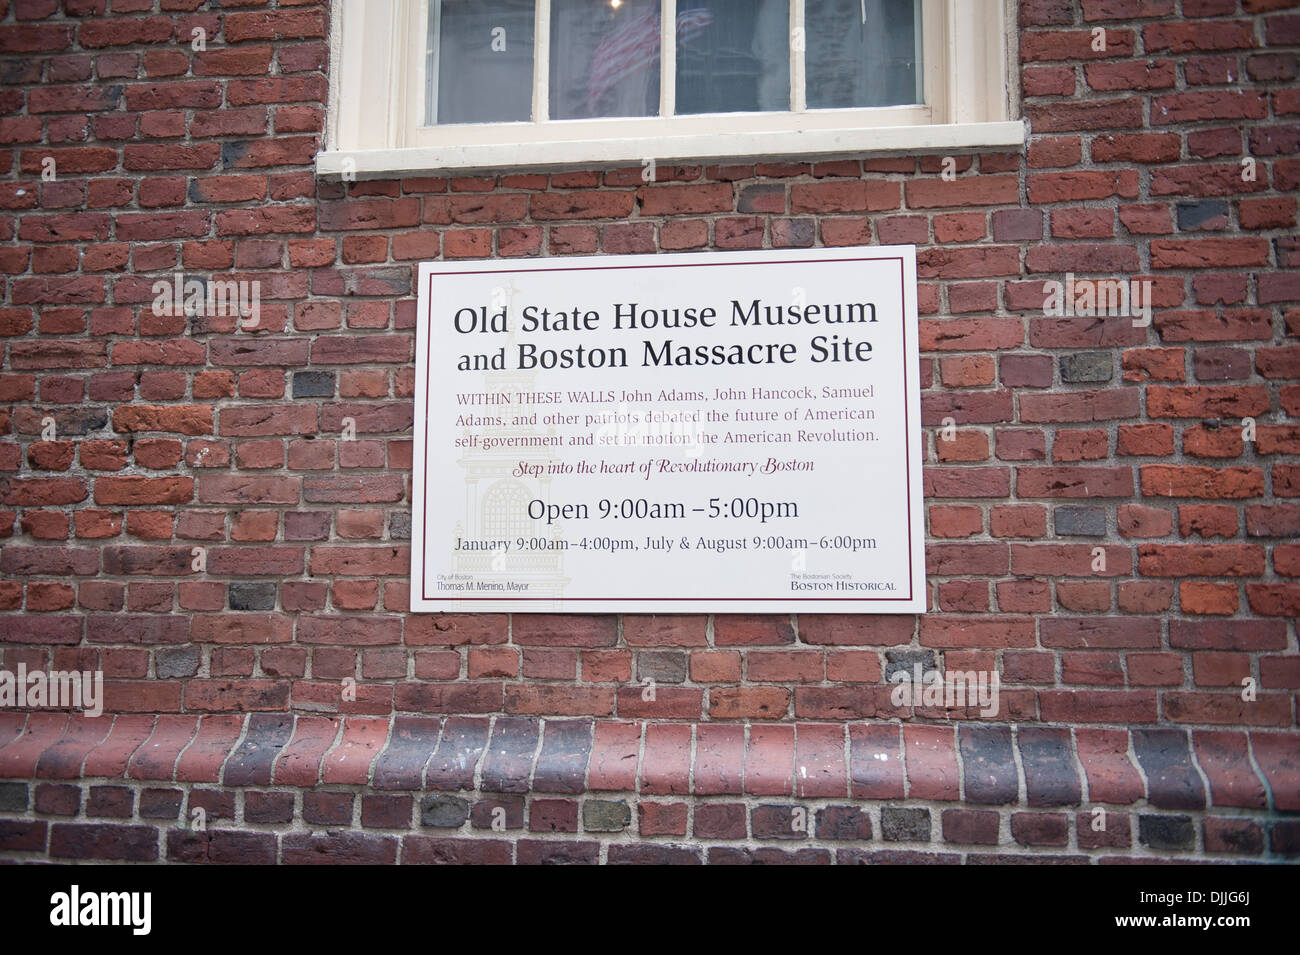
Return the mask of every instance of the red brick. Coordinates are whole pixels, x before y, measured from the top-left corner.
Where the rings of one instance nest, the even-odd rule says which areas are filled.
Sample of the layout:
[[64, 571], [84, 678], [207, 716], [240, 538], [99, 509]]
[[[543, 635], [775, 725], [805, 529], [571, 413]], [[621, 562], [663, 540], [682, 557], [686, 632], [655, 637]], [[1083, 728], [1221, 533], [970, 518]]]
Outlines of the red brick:
[[1177, 654], [1153, 652], [1149, 653], [1128, 653], [1126, 657], [1129, 681], [1134, 686], [1181, 686], [1184, 680], [1183, 667], [1183, 658]]
[[687, 832], [688, 805], [684, 802], [668, 803], [643, 801], [638, 804], [639, 832], [642, 836], [659, 836], [663, 835], [684, 837]]
[[903, 734], [908, 784], [908, 797], [914, 799], [957, 800], [959, 796], [960, 776], [957, 765], [955, 740], [952, 728], [903, 724]]
[[1246, 467], [1216, 468], [1193, 466], [1144, 465], [1139, 468], [1143, 496], [1154, 497], [1230, 498], [1234, 499], [1255, 497], [1263, 495], [1263, 476], [1259, 469]]
[[1129, 741], [1127, 732], [1120, 730], [1079, 729], [1074, 730], [1080, 761], [1087, 777], [1089, 796], [1091, 803], [1132, 804], [1146, 794], [1140, 775], [1128, 756]]
[[635, 723], [597, 721], [595, 725], [588, 774], [588, 787], [592, 790], [633, 791], [637, 776], [637, 758], [641, 735], [641, 724]]
[[750, 730], [745, 759], [745, 792], [754, 795], [793, 795], [795, 783], [795, 730], [793, 726], [753, 726]]
[[691, 726], [651, 723], [645, 727], [645, 747], [640, 776], [640, 792], [656, 795], [687, 794], [690, 790], [691, 748]]

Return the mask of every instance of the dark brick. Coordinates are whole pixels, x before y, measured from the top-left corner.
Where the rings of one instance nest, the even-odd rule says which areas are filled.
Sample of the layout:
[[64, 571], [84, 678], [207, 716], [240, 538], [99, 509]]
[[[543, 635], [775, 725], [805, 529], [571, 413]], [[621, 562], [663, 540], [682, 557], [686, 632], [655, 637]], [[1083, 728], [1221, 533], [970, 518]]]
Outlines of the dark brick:
[[1273, 824], [1270, 830], [1270, 850], [1278, 855], [1291, 856], [1300, 855], [1300, 820], [1283, 820]]
[[1113, 378], [1114, 362], [1111, 352], [1082, 352], [1063, 355], [1060, 360], [1061, 375], [1062, 381], [1072, 383], [1095, 383], [1108, 382]]
[[376, 760], [373, 777], [373, 784], [376, 789], [408, 789], [417, 790], [423, 787], [425, 765], [436, 748], [442, 723], [438, 718], [418, 716], [396, 716], [388, 745]]
[[591, 746], [592, 722], [583, 720], [547, 721], [541, 751], [537, 759], [533, 777], [533, 790], [538, 792], [578, 794], [584, 791], [587, 765]]
[[335, 390], [335, 372], [308, 371], [293, 373], [292, 394], [294, 398], [317, 397], [333, 397]]
[[489, 724], [488, 719], [468, 717], [453, 717], [446, 720], [438, 747], [426, 770], [426, 783], [429, 789], [456, 790], [473, 789], [475, 769], [487, 744]]
[[1177, 205], [1178, 228], [1183, 231], [1210, 228], [1221, 228], [1227, 224], [1228, 204], [1222, 200], [1181, 201]]
[[816, 812], [815, 823], [815, 831], [817, 838], [835, 840], [870, 840], [872, 836], [871, 820], [869, 815], [856, 806], [841, 805], [824, 807]]
[[959, 730], [959, 742], [963, 760], [966, 802], [977, 805], [1002, 805], [1015, 802], [1018, 798], [1019, 786], [1010, 728], [1005, 726], [982, 726], [962, 725]]
[[1051, 728], [1023, 727], [1018, 730], [1018, 743], [1025, 777], [1027, 800], [1029, 806], [1049, 806], [1078, 805], [1082, 796], [1080, 779], [1074, 761], [1069, 730]]
[[496, 722], [481, 773], [481, 790], [487, 792], [524, 792], [528, 790], [531, 770], [539, 733], [539, 723], [536, 719], [500, 718]]
[[911, 841], [930, 842], [932, 835], [930, 810], [922, 808], [903, 808], [886, 806], [881, 808], [881, 820], [882, 838], [886, 841]]
[[1189, 849], [1195, 846], [1195, 829], [1192, 818], [1186, 815], [1168, 815], [1140, 814], [1139, 819], [1139, 839], [1141, 843], [1155, 849]]
[[288, 714], [253, 713], [248, 718], [247, 731], [243, 743], [232, 753], [225, 766], [223, 782], [229, 786], [268, 785], [271, 781], [273, 764], [281, 749], [288, 743], [293, 732], [294, 718]]
[[611, 800], [589, 799], [583, 803], [583, 830], [589, 832], [615, 832], [625, 830], [631, 823], [631, 810], [629, 804], [622, 800]]
[[914, 675], [914, 669], [917, 664], [921, 664], [923, 677], [931, 671], [937, 669], [934, 651], [930, 650], [922, 650], [909, 649], [905, 650], [886, 650], [885, 682], [892, 682], [893, 677], [896, 673], [903, 672], [910, 676]]
[[194, 676], [198, 672], [201, 661], [201, 654], [198, 646], [190, 646], [162, 649], [155, 653], [155, 666], [156, 674], [159, 679], [170, 679]]
[[26, 782], [0, 782], [0, 811], [21, 813], [27, 811], [29, 799], [29, 788]]
[[244, 610], [251, 611], [275, 609], [277, 584], [270, 582], [232, 582], [228, 588], [230, 606], [232, 610]]
[[443, 793], [434, 793], [423, 797], [420, 804], [421, 818], [421, 825], [440, 828], [456, 828], [462, 825], [469, 816], [469, 804], [467, 799], [461, 797]]
[[1193, 764], [1187, 732], [1173, 729], [1134, 729], [1132, 733], [1133, 747], [1148, 781], [1148, 800], [1152, 806], [1164, 809], [1200, 809], [1206, 806], [1206, 798], [1201, 778]]
[[684, 652], [672, 650], [647, 650], [637, 654], [637, 677], [642, 682], [649, 679], [661, 684], [677, 684], [685, 682], [687, 667], [687, 658]]
[[1055, 532], [1059, 536], [1077, 536], [1104, 537], [1107, 533], [1107, 516], [1104, 508], [1080, 506], [1063, 506], [1055, 508], [1053, 512]]

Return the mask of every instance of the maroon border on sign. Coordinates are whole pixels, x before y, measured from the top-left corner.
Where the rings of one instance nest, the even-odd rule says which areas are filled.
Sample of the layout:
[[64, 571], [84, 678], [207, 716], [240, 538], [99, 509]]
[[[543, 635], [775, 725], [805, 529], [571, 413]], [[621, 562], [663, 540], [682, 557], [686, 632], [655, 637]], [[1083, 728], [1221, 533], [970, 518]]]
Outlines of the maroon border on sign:
[[511, 271], [550, 272], [661, 268], [693, 268], [744, 265], [809, 264], [861, 261], [883, 262], [896, 261], [899, 269], [902, 328], [902, 357], [904, 392], [905, 456], [905, 476], [909, 518], [907, 522], [909, 591], [906, 597], [553, 597], [428, 595], [426, 575], [429, 502], [427, 498], [427, 483], [429, 450], [428, 427], [432, 349], [432, 313], [434, 272], [429, 272], [426, 347], [426, 391], [424, 433], [424, 469], [425, 483], [421, 496], [426, 508], [421, 525], [421, 598], [427, 600], [501, 602], [505, 601], [620, 602], [790, 602], [823, 603], [896, 602], [913, 599], [915, 590], [911, 510], [910, 450], [911, 446], [908, 395], [906, 296], [905, 273], [902, 256], [861, 256], [850, 258], [685, 263], [667, 264], [580, 266], [532, 269], [504, 268], [458, 271], [449, 274], [461, 275], [488, 274]]

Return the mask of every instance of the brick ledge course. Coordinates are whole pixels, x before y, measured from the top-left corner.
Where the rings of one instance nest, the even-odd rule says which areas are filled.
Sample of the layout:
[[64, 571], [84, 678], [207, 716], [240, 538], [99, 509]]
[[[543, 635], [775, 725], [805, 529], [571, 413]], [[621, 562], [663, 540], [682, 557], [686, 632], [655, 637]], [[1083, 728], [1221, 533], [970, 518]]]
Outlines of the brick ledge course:
[[[752, 863], [961, 862], [1101, 863], [1167, 861], [1283, 861], [1300, 853], [1300, 774], [1300, 732], [880, 723], [761, 725], [484, 717], [348, 717], [258, 713], [246, 715], [103, 715], [8, 712], [0, 718], [0, 859], [28, 859], [267, 863], [540, 862]], [[1091, 829], [1098, 807], [1107, 813], [1104, 832]], [[193, 828], [194, 809], [204, 809], [205, 830]]]

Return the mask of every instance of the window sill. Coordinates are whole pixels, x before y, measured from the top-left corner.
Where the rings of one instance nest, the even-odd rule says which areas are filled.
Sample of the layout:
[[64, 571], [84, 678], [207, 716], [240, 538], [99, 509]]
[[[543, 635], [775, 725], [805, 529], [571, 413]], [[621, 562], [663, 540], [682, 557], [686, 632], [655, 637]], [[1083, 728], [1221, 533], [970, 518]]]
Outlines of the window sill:
[[362, 179], [423, 173], [529, 171], [638, 165], [651, 156], [659, 164], [731, 163], [762, 158], [771, 159], [858, 157], [867, 154], [998, 148], [1019, 150], [1025, 142], [1026, 130], [1022, 121], [731, 133], [696, 133], [668, 136], [627, 137], [600, 141], [582, 140], [545, 142], [321, 151], [316, 158], [316, 173], [323, 177], [339, 177], [347, 173]]

